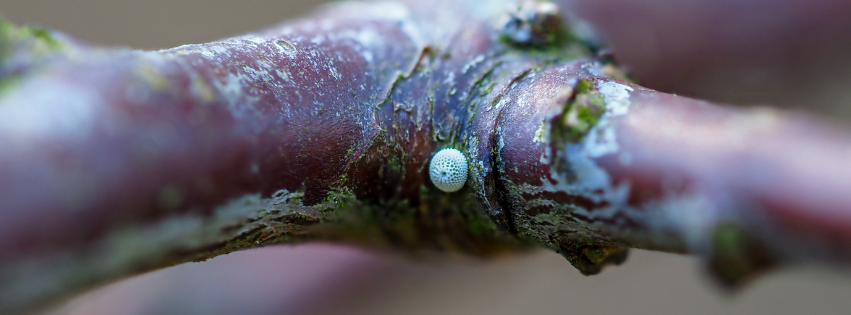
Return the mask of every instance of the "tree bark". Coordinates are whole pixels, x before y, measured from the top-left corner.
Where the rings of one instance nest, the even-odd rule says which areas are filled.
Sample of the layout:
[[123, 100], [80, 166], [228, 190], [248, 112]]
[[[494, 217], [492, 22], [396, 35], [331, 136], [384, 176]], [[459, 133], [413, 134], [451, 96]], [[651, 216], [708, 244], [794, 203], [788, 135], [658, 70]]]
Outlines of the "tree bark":
[[[412, 253], [449, 252], [490, 256], [540, 245], [559, 252], [584, 274], [595, 274], [608, 264], [623, 262], [628, 247], [702, 255], [723, 284], [734, 286], [773, 265], [806, 261], [848, 263], [851, 246], [851, 198], [844, 192], [851, 182], [846, 161], [851, 148], [848, 132], [822, 121], [765, 108], [739, 109], [657, 92], [631, 83], [606, 52], [574, 30], [550, 2], [472, 1], [337, 4], [308, 17], [257, 33], [214, 42], [154, 51], [95, 48], [58, 33], [3, 24], [0, 33], [0, 279], [0, 312], [27, 311], [99, 284], [146, 271], [263, 245], [320, 240]], [[447, 147], [459, 149], [468, 157], [470, 175], [463, 190], [443, 193], [427, 181], [430, 155]]]

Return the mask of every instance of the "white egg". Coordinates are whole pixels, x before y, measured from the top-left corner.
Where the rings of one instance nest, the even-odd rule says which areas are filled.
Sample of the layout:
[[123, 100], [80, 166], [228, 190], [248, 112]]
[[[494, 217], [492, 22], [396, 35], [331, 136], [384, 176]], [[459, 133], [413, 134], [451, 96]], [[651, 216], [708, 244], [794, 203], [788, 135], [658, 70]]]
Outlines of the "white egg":
[[467, 179], [468, 171], [468, 163], [466, 157], [459, 150], [449, 148], [438, 151], [432, 158], [429, 167], [429, 175], [432, 182], [437, 188], [445, 192], [454, 192], [460, 190], [464, 185]]

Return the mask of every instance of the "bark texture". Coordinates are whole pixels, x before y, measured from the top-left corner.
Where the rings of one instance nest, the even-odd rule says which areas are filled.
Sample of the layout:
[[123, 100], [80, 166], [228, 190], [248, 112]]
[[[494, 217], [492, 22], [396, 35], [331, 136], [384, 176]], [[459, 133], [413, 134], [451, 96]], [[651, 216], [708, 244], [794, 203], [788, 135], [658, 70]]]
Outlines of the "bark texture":
[[[1, 24], [0, 38], [0, 312], [23, 312], [105, 282], [163, 267], [264, 245], [312, 240], [334, 241], [412, 253], [449, 252], [488, 256], [541, 245], [559, 252], [584, 274], [596, 274], [607, 264], [624, 262], [628, 247], [702, 255], [723, 284], [736, 285], [775, 264], [818, 260], [845, 264], [851, 257], [850, 169], [846, 163], [851, 147], [848, 132], [818, 120], [768, 109], [737, 109], [653, 91], [629, 82], [608, 53], [575, 31], [553, 3], [483, 0], [393, 3], [340, 3], [304, 18], [251, 35], [158, 51], [96, 48], [58, 33]], [[468, 185], [454, 194], [441, 192], [428, 181], [428, 159], [441, 148], [457, 148], [469, 158]]]

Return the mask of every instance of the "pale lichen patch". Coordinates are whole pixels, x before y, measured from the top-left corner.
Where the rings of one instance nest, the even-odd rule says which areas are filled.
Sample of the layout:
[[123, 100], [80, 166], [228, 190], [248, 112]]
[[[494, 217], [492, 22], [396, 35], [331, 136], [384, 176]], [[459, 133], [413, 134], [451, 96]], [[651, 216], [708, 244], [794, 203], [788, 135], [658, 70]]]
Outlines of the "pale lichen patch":
[[141, 64], [135, 72], [138, 77], [143, 81], [152, 92], [157, 93], [162, 93], [166, 91], [170, 88], [170, 84], [167, 77], [163, 74], [157, 70], [155, 65], [147, 64]]
[[550, 124], [546, 121], [542, 121], [540, 126], [539, 127], [536, 131], [533, 138], [533, 142], [540, 144], [549, 144]]
[[588, 134], [584, 140], [585, 150], [590, 157], [594, 158], [617, 152], [618, 148], [615, 126], [611, 119], [612, 117], [627, 114], [631, 103], [629, 99], [629, 91], [633, 90], [631, 87], [614, 82], [608, 81], [597, 84], [597, 88], [604, 98], [606, 110]]
[[191, 92], [196, 96], [204, 103], [209, 103], [213, 102], [216, 98], [216, 94], [212, 87], [203, 79], [199, 77], [196, 77], [192, 79]]
[[612, 116], [623, 115], [627, 113], [631, 103], [629, 99], [629, 92], [634, 90], [631, 87], [611, 81], [599, 83], [598, 88], [605, 99], [607, 109]]
[[[26, 139], [38, 143], [33, 140], [59, 135], [68, 140], [84, 140], [93, 130], [94, 123], [97, 119], [98, 107], [103, 106], [102, 98], [89, 90], [80, 89], [63, 82], [51, 80], [44, 80], [40, 82], [22, 82], [20, 86], [4, 95], [0, 102], [0, 134], [6, 135], [8, 139]], [[38, 106], [24, 106], [22, 105], [38, 104]], [[51, 103], [56, 106], [44, 106]]]
[[278, 50], [289, 58], [293, 59], [297, 57], [297, 50], [295, 45], [289, 41], [288, 41], [284, 39], [279, 39], [274, 42]]

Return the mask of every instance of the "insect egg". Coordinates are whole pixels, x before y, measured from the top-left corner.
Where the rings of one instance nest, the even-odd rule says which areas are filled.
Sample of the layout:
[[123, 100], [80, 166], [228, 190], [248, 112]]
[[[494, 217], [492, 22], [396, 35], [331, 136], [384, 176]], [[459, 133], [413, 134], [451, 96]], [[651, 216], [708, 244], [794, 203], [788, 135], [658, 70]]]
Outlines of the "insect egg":
[[467, 160], [463, 153], [456, 149], [447, 148], [439, 151], [433, 156], [429, 166], [429, 175], [432, 182], [439, 190], [446, 192], [454, 192], [460, 190], [464, 185], [467, 179], [468, 171], [468, 167]]

